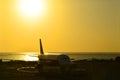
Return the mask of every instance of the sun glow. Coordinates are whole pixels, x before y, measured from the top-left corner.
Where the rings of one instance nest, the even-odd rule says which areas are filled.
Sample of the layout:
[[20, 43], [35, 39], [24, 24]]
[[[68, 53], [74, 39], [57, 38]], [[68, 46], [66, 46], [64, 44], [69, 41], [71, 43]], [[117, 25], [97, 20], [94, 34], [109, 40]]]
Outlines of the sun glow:
[[35, 19], [39, 17], [39, 16], [43, 16], [44, 13], [45, 15], [46, 6], [45, 2], [42, 0], [21, 0], [19, 1], [17, 7], [18, 5], [17, 11], [18, 9], [19, 14], [25, 18], [30, 19]]
[[29, 56], [27, 54], [24, 58], [25, 61], [38, 61], [38, 57], [33, 56]]

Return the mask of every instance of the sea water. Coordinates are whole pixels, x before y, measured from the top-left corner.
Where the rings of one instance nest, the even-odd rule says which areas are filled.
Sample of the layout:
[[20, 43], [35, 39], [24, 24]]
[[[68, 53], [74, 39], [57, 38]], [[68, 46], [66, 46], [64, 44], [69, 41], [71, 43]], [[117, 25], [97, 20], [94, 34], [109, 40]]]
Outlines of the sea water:
[[[114, 59], [118, 56], [120, 56], [120, 53], [118, 52], [111, 52], [113, 53], [109, 52], [105, 53], [107, 52], [92, 52], [94, 53], [90, 52], [80, 52], [66, 53], [65, 52], [61, 53], [53, 53], [49, 52], [51, 53], [45, 53], [45, 55], [55, 55], [64, 54], [68, 55], [71, 59], [83, 60], [86, 59], [90, 60], [91, 59]], [[30, 61], [38, 61], [38, 55], [41, 53], [37, 52], [26, 52], [16, 53], [12, 52], [14, 53], [0, 53], [0, 59], [7, 61], [10, 60], [15, 60]]]

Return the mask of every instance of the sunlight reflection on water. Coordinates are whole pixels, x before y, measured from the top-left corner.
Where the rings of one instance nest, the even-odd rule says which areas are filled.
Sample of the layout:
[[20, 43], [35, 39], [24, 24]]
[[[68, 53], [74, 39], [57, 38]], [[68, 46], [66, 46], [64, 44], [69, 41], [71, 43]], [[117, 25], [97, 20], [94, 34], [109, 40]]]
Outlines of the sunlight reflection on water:
[[29, 61], [38, 61], [38, 52], [24, 52], [22, 53], [0, 53], [0, 59], [2, 59], [4, 61], [16, 60]]
[[[112, 59], [110, 58], [115, 59], [116, 56], [120, 56], [120, 53], [113, 53], [107, 54], [109, 53], [105, 54], [107, 53], [102, 54], [104, 53], [98, 53], [94, 54], [90, 53], [86, 54], [88, 53], [55, 53], [49, 52], [51, 53], [45, 53], [45, 55], [53, 55], [66, 54], [72, 59], [80, 59], [81, 60], [86, 59], [90, 59], [94, 58], [99, 59]], [[4, 60], [3, 61], [7, 60], [7, 61], [11, 60], [15, 60], [30, 61], [38, 61], [38, 55], [40, 55], [40, 53], [38, 52], [22, 52], [20, 53], [0, 53], [0, 59]]]
[[[0, 59], [2, 59], [4, 61], [16, 60], [29, 61], [38, 61], [39, 59], [38, 60], [38, 55], [40, 55], [40, 53], [38, 52], [23, 52], [19, 53], [0, 53]], [[53, 55], [58, 55], [62, 53], [43, 53], [46, 55], [50, 55], [48, 54]]]
[[25, 61], [38, 61], [38, 57], [36, 56], [37, 57], [33, 56], [25, 55], [24, 58]]

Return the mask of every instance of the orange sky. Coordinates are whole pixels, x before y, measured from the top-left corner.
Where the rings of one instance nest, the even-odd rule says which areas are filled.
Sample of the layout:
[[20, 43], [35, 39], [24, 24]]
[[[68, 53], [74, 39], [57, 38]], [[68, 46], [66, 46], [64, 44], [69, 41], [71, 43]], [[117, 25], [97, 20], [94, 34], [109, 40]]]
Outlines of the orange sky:
[[[119, 11], [120, 5], [120, 1], [116, 0], [86, 0], [38, 0], [40, 1], [40, 5], [42, 5], [42, 11], [40, 7], [38, 12], [36, 8], [35, 10], [37, 4], [36, 3], [32, 4], [29, 2], [28, 3], [22, 2], [23, 0], [4, 0], [0, 0], [0, 52], [25, 52], [23, 51], [30, 52], [39, 51], [39, 38], [42, 38], [43, 45], [45, 52], [105, 52], [120, 52], [120, 22], [120, 9]], [[30, 4], [28, 8], [26, 8], [25, 4], [26, 5], [27, 5]], [[34, 0], [24, 0], [25, 1], [30, 1], [32, 2]], [[30, 12], [25, 12], [28, 10], [26, 9], [29, 9]], [[25, 8], [19, 8], [24, 6], [25, 6]], [[36, 9], [36, 14], [35, 12]]]

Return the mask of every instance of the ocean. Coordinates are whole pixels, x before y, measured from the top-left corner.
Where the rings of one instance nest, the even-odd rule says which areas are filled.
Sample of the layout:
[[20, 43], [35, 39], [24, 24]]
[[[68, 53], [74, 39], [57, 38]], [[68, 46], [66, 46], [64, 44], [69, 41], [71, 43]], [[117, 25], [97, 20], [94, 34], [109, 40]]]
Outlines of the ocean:
[[[80, 52], [66, 53], [65, 52], [59, 53], [55, 53], [51, 52], [49, 53], [45, 53], [45, 55], [50, 55], [48, 54], [53, 55], [54, 54], [55, 55], [64, 54], [68, 55], [71, 59], [80, 60], [89, 59], [87, 60], [94, 59], [114, 59], [118, 56], [120, 56], [120, 52], [92, 52], [94, 53], [90, 52]], [[2, 59], [4, 61], [15, 60], [30, 61], [38, 61], [38, 58], [39, 52], [26, 52], [16, 53], [12, 52], [14, 53], [0, 53], [0, 59]]]

